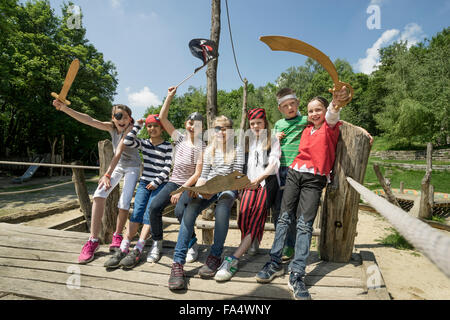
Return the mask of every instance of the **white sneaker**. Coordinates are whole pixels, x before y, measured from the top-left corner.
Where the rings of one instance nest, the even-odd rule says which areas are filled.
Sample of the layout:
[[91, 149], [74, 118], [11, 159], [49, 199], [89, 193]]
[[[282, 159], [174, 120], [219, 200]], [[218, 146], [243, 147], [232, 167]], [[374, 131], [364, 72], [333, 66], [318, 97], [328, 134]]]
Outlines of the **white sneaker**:
[[147, 256], [147, 262], [156, 263], [161, 258], [162, 244], [162, 240], [158, 241], [153, 241], [152, 247]]
[[192, 247], [188, 249], [187, 253], [186, 260], [187, 263], [191, 263], [197, 260], [198, 256], [198, 245], [196, 242]]
[[238, 269], [238, 260], [230, 257], [225, 257], [225, 258], [222, 263], [215, 275], [214, 278], [217, 281], [227, 281], [231, 279]]
[[254, 239], [254, 240], [251, 245], [251, 246], [248, 251], [248, 254], [252, 256], [256, 255], [257, 253], [258, 255], [259, 247], [259, 241], [256, 239]]

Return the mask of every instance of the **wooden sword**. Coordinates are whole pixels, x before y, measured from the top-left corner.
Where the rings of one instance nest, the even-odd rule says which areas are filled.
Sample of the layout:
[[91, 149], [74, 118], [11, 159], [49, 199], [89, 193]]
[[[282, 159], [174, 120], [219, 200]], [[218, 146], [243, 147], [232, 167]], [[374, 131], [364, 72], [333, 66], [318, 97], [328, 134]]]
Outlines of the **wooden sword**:
[[67, 105], [69, 105], [72, 103], [68, 100], [66, 100], [66, 97], [71, 86], [77, 74], [79, 68], [79, 64], [80, 64], [78, 59], [74, 59], [71, 64], [68, 71], [62, 88], [59, 94], [57, 94], [54, 92], [50, 93], [54, 98], [59, 100]]
[[330, 75], [334, 83], [334, 88], [328, 90], [331, 92], [340, 90], [344, 85], [349, 91], [349, 98], [338, 108], [341, 108], [349, 103], [353, 99], [354, 91], [350, 84], [339, 81], [339, 77], [336, 68], [329, 58], [322, 52], [316, 48], [300, 40], [283, 36], [263, 36], [259, 39], [268, 45], [271, 50], [278, 51], [288, 51], [305, 55], [319, 62]]

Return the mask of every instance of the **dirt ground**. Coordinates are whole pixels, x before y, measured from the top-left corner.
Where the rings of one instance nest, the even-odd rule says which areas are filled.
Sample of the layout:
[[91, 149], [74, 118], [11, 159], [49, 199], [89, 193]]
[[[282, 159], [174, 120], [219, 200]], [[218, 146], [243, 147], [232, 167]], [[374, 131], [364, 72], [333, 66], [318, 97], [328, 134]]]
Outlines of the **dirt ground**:
[[[358, 234], [355, 240], [355, 251], [368, 250], [374, 253], [389, 293], [393, 299], [404, 300], [446, 300], [450, 299], [450, 280], [432, 263], [422, 254], [415, 250], [400, 250], [380, 244], [378, 240], [389, 234], [391, 225], [382, 217], [378, 214], [364, 211], [360, 211], [357, 229]], [[64, 186], [40, 192], [27, 193], [15, 195], [0, 195], [0, 215], [18, 212], [25, 210], [35, 210], [59, 204], [76, 199], [74, 186], [71, 184]], [[225, 245], [237, 247], [240, 242], [240, 230], [229, 230]], [[171, 225], [165, 229], [164, 239], [176, 241], [178, 233], [178, 225]], [[265, 232], [260, 248], [271, 248], [274, 232]], [[12, 186], [5, 180], [0, 179], [0, 193], [6, 191]], [[49, 180], [43, 178], [32, 182], [41, 187]], [[95, 185], [87, 186], [91, 195], [95, 189]], [[54, 177], [52, 182], [64, 182]], [[201, 242], [201, 230], [196, 233]], [[66, 177], [65, 181], [71, 180]]]

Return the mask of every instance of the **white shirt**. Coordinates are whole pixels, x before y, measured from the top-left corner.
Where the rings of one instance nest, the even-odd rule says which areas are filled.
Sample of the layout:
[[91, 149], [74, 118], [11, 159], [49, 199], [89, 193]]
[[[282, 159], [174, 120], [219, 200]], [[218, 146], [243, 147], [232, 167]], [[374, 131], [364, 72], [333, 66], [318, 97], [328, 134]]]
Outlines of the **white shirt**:
[[[247, 175], [250, 181], [252, 181], [264, 174], [264, 175], [268, 175], [277, 174], [280, 166], [280, 162], [281, 152], [280, 144], [276, 136], [271, 136], [271, 148], [270, 153], [271, 154], [267, 155], [267, 150], [263, 150], [263, 145], [261, 140], [256, 138], [250, 139], [249, 144], [249, 150], [247, 166]], [[267, 167], [264, 167], [264, 159], [267, 159]], [[265, 179], [260, 184], [263, 188], [265, 185]]]

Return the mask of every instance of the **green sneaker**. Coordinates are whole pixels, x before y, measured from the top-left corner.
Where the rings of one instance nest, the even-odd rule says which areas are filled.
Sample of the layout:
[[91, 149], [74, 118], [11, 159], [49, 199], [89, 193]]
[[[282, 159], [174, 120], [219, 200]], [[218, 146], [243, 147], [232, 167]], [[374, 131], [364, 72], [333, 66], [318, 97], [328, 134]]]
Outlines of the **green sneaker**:
[[222, 263], [214, 277], [215, 280], [220, 282], [223, 281], [227, 281], [231, 279], [238, 269], [238, 260], [230, 257], [225, 257]]
[[294, 255], [294, 248], [286, 246], [283, 248], [282, 257], [282, 261], [284, 262], [288, 261], [292, 259]]

